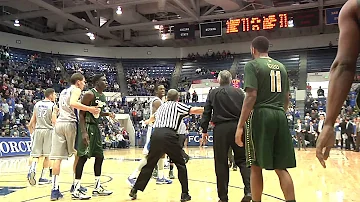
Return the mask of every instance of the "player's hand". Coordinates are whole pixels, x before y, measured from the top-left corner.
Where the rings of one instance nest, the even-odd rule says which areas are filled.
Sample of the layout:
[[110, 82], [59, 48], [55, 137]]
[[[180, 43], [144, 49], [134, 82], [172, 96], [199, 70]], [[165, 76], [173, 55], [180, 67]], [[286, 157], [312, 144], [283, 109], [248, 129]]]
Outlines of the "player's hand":
[[331, 148], [334, 146], [335, 140], [334, 127], [331, 125], [324, 125], [323, 129], [318, 138], [316, 145], [316, 156], [323, 167], [326, 168], [326, 166], [325, 161], [328, 159]]
[[146, 125], [149, 125], [150, 123], [150, 119], [148, 119], [144, 121], [145, 126]]
[[235, 136], [235, 140], [236, 144], [240, 147], [244, 147], [244, 144], [242, 140], [243, 132], [243, 128], [237, 128], [237, 130]]
[[96, 106], [92, 106], [91, 108], [90, 106], [89, 112], [93, 114], [99, 114], [101, 110], [101, 109]]
[[206, 144], [209, 136], [208, 133], [202, 133], [202, 139], [205, 144]]
[[89, 141], [90, 143], [89, 138], [89, 137], [87, 133], [83, 133], [82, 136], [83, 143], [85, 146], [86, 147], [90, 146], [89, 145]]

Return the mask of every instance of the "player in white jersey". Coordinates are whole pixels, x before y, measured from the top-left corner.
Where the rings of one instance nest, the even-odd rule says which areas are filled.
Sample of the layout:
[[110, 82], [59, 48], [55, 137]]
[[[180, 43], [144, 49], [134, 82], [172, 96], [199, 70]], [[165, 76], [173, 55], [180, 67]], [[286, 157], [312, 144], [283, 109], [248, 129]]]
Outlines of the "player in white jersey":
[[85, 86], [85, 78], [82, 74], [78, 73], [74, 73], [70, 79], [71, 86], [61, 92], [59, 99], [59, 115], [55, 125], [54, 132], [52, 139], [52, 146], [50, 154], [50, 159], [54, 160], [52, 182], [51, 200], [57, 200], [63, 197], [59, 190], [59, 179], [60, 167], [62, 160], [66, 159], [77, 151], [74, 149], [77, 132], [78, 119], [77, 110], [88, 111], [93, 114], [100, 114], [100, 109], [96, 107], [87, 106], [80, 103], [79, 100], [81, 93]]
[[[148, 127], [146, 141], [145, 145], [143, 150], [144, 158], [140, 161], [138, 166], [128, 178], [127, 180], [130, 185], [132, 186], [135, 184], [138, 174], [146, 163], [147, 163], [147, 156], [149, 152], [150, 144], [149, 144], [153, 128], [151, 123]], [[157, 85], [159, 86], [155, 86], [155, 96], [150, 102], [150, 115], [153, 115], [163, 102], [162, 100], [165, 95], [165, 87], [162, 85]], [[159, 184], [171, 184], [172, 182], [171, 180], [165, 179], [164, 174], [164, 156], [160, 160], [159, 158], [158, 167], [158, 175], [156, 183]]]
[[41, 175], [39, 179], [39, 185], [51, 183], [45, 178], [44, 173], [49, 167], [50, 162], [49, 160], [49, 156], [51, 148], [51, 144], [53, 129], [53, 127], [56, 121], [58, 110], [54, 104], [56, 97], [55, 90], [51, 88], [47, 88], [45, 92], [45, 99], [36, 103], [34, 107], [33, 114], [28, 127], [30, 132], [32, 134], [32, 147], [30, 156], [32, 157], [32, 161], [27, 177], [31, 186], [36, 184], [35, 174], [36, 176], [36, 166], [38, 162], [40, 156], [44, 156], [43, 167]]

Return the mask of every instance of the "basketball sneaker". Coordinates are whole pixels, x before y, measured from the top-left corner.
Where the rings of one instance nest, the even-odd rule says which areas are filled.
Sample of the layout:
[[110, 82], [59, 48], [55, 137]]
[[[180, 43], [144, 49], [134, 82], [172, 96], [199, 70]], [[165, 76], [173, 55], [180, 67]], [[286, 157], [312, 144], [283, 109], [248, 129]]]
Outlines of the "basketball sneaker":
[[92, 195], [95, 196], [108, 196], [112, 194], [114, 192], [104, 189], [101, 185], [97, 188], [96, 188], [92, 191]]
[[29, 184], [33, 186], [36, 185], [36, 181], [35, 176], [36, 175], [35, 171], [30, 171], [27, 176]]
[[187, 193], [182, 193], [181, 196], [181, 202], [190, 201], [191, 200], [191, 196]]
[[156, 183], [157, 184], [159, 185], [164, 184], [172, 184], [172, 180], [170, 180], [165, 178], [159, 179], [161, 178], [157, 178]]
[[73, 191], [72, 194], [72, 199], [77, 200], [88, 200], [92, 197], [91, 196], [87, 196], [86, 193], [86, 192], [81, 191], [80, 188], [78, 189]]
[[38, 182], [39, 186], [40, 185], [50, 184], [51, 182], [52, 181], [44, 178], [40, 178]]
[[63, 196], [59, 190], [59, 189], [55, 190], [52, 190], [51, 193], [51, 201], [55, 201], [63, 198]]
[[137, 178], [130, 178], [130, 175], [127, 179], [128, 184], [132, 187], [135, 185], [136, 181]]

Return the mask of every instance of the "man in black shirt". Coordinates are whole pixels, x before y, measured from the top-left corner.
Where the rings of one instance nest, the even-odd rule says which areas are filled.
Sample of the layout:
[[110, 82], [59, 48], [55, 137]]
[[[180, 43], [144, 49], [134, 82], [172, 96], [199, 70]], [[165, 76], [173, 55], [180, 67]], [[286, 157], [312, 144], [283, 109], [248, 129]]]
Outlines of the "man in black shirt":
[[170, 89], [167, 94], [167, 102], [163, 103], [151, 117], [145, 121], [146, 125], [155, 121], [153, 127], [154, 129], [150, 141], [150, 147], [146, 165], [142, 169], [134, 185], [129, 194], [133, 200], [137, 198], [137, 191], [139, 190], [143, 191], [151, 177], [152, 172], [160, 157], [167, 153], [171, 160], [172, 159], [178, 169], [178, 177], [182, 187], [181, 201], [190, 201], [191, 197], [188, 192], [188, 180], [186, 164], [182, 154], [182, 148], [179, 143], [179, 137], [176, 133], [183, 118], [191, 114], [200, 114], [205, 110], [201, 107], [192, 107], [179, 102], [179, 93], [174, 89]]
[[235, 142], [235, 136], [237, 125], [240, 115], [245, 94], [242, 90], [230, 86], [232, 79], [231, 72], [224, 70], [219, 73], [218, 78], [221, 87], [212, 90], [208, 95], [201, 121], [201, 125], [204, 139], [208, 136], [207, 132], [208, 126], [212, 115], [212, 121], [215, 125], [213, 132], [213, 144], [215, 164], [215, 170], [217, 178], [217, 185], [218, 195], [220, 199], [219, 202], [228, 202], [228, 184], [229, 180], [228, 155], [229, 147], [231, 147], [234, 153], [235, 164], [240, 168], [240, 172], [242, 176], [244, 185], [245, 186], [244, 191], [245, 196], [243, 197], [242, 202], [247, 202], [251, 201], [250, 178], [250, 169], [246, 167], [245, 147], [239, 147]]

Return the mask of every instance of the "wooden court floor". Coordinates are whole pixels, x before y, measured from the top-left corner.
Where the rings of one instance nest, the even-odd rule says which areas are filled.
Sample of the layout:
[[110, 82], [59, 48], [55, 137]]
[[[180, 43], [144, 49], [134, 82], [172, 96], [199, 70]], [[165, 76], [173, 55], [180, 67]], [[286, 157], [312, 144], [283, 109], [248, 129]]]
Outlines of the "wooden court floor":
[[[360, 180], [360, 153], [346, 151], [334, 150], [331, 157], [328, 161], [328, 169], [323, 169], [317, 161], [315, 157], [315, 152], [313, 148], [306, 151], [296, 151], [298, 168], [290, 169], [295, 185], [296, 196], [298, 202], [341, 202], [360, 201], [360, 193], [358, 188]], [[5, 202], [50, 201], [50, 191], [51, 185], [42, 185], [30, 186], [26, 180], [27, 168], [27, 157], [0, 158], [0, 193], [8, 190], [13, 192], [4, 196], [0, 196], [0, 202]], [[113, 202], [131, 201], [128, 195], [130, 188], [126, 182], [128, 176], [139, 163], [135, 160], [142, 157], [142, 149], [134, 149], [111, 150], [106, 150], [103, 168], [102, 184], [107, 188], [114, 191], [113, 195], [106, 197], [93, 197], [90, 201], [115, 201]], [[188, 169], [190, 194], [194, 202], [210, 201], [217, 202], [216, 177], [214, 171], [213, 153], [212, 148], [201, 148], [196, 147], [187, 149], [188, 154], [193, 158], [187, 165]], [[171, 185], [156, 185], [153, 178], [148, 185], [144, 192], [138, 192], [138, 202], [171, 202], [180, 201], [180, 183], [176, 178]], [[270, 171], [264, 171], [264, 192], [262, 201], [271, 202], [284, 201], [283, 197], [276, 174]], [[72, 168], [73, 158], [63, 162], [60, 178], [60, 189], [65, 197], [60, 201], [71, 201], [71, 196], [69, 192], [72, 179]], [[229, 194], [229, 201], [237, 202], [240, 201], [243, 195], [243, 187], [241, 177], [239, 171], [230, 171]], [[94, 179], [93, 174], [93, 159], [90, 159], [85, 166], [82, 184], [88, 188], [91, 194]], [[38, 169], [37, 176], [39, 174], [41, 165], [38, 165]], [[165, 170], [165, 174], [168, 175], [168, 170]], [[175, 176], [177, 171], [175, 167]]]

